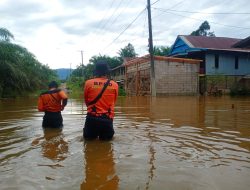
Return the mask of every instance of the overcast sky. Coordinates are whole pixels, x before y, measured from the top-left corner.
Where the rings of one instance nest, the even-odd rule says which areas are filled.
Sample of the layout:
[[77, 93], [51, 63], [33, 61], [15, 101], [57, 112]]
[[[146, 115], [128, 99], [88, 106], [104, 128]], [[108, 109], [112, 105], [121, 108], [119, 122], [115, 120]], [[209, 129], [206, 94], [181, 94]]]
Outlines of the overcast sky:
[[[86, 65], [91, 57], [99, 54], [103, 55], [116, 56], [118, 51], [129, 43], [133, 44], [137, 54], [142, 55], [147, 54], [148, 44], [148, 34], [147, 13], [146, 6], [147, 0], [0, 0], [0, 27], [6, 28], [16, 37], [14, 42], [25, 47], [36, 56], [39, 61], [44, 64], [48, 64], [52, 69], [59, 68], [76, 68], [76, 66], [81, 64], [81, 51], [83, 51], [83, 63]], [[236, 0], [238, 1], [227, 0], [151, 0], [152, 8], [152, 20], [154, 45], [171, 46], [178, 35], [187, 35], [198, 28], [203, 21], [207, 20], [211, 27], [210, 31], [214, 31], [215, 35], [220, 37], [243, 38], [250, 36], [250, 0]]]

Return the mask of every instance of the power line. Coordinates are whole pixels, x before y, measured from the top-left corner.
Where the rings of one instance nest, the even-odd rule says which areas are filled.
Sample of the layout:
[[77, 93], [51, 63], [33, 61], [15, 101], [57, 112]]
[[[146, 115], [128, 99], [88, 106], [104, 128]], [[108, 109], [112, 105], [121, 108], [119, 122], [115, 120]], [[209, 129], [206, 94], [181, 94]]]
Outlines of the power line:
[[123, 1], [124, 0], [121, 0], [118, 5], [114, 10], [109, 18], [108, 18], [104, 24], [100, 29], [101, 30], [103, 30], [108, 23], [108, 21], [109, 23], [111, 19], [117, 11], [121, 5]]
[[[104, 20], [106, 17], [108, 12], [109, 14], [109, 10], [112, 9], [112, 8], [114, 4], [115, 0], [112, 0], [111, 4], [110, 5], [106, 11], [102, 18], [98, 23], [98, 27], [95, 29], [94, 34], [98, 34], [98, 30], [102, 30], [102, 29], [108, 21], [107, 19], [105, 23]], [[112, 17], [107, 18], [109, 19]], [[97, 39], [100, 37], [95, 38]]]
[[142, 38], [146, 37], [145, 36], [146, 28], [147, 14], [145, 11], [145, 16], [144, 21], [142, 33]]
[[181, 12], [186, 13], [192, 13], [207, 14], [223, 14], [221, 15], [228, 14], [240, 14], [238, 15], [245, 14], [250, 14], [250, 13], [246, 13], [245, 11], [245, 13], [241, 12], [213, 12], [215, 13], [209, 12], [205, 12], [191, 11], [181, 10], [169, 9], [165, 9], [161, 8], [153, 7], [155, 9], [165, 11]]
[[[125, 11], [125, 8], [126, 10], [132, 1], [128, 1], [128, 4], [127, 2], [126, 6], [123, 7], [123, 8], [115, 18], [109, 26], [110, 27], [113, 25], [120, 16], [122, 13], [123, 12]], [[105, 30], [104, 33], [102, 34], [103, 36], [106, 32]]]
[[[122, 4], [122, 2], [125, 0], [121, 0], [118, 5], [113, 11], [112, 13], [104, 23], [99, 29], [101, 31], [103, 31], [101, 37], [100, 34], [97, 38], [97, 40], [103, 41], [103, 37], [104, 35], [107, 31], [107, 27], [112, 20], [115, 15], [115, 14]], [[113, 22], [121, 15], [117, 15], [119, 16], [116, 16], [111, 25], [113, 24]], [[115, 0], [113, 0], [112, 5], [114, 1]], [[111, 6], [110, 8], [112, 8]], [[105, 29], [106, 27], [106, 31]]]
[[151, 3], [151, 6], [159, 2], [161, 0], [158, 0], [153, 3]]
[[[171, 9], [178, 6], [178, 5], [182, 4], [185, 0], [181, 0], [183, 1], [180, 1], [175, 4], [168, 9]], [[165, 14], [163, 13], [165, 12], [161, 13], [153, 17], [154, 20], [156, 17], [162, 16], [160, 15]], [[164, 31], [163, 30], [159, 33], [163, 33]]]
[[[175, 4], [171, 7], [168, 9], [171, 9], [179, 5], [180, 4], [181, 4], [186, 0], [183, 0]], [[163, 14], [163, 13], [160, 14], [153, 17], [154, 18], [155, 18]], [[154, 2], [153, 4], [155, 4]]]
[[[139, 36], [135, 37], [134, 35], [134, 38], [127, 39], [121, 40], [116, 41], [120, 43], [131, 42], [131, 40], [134, 44], [135, 41], [143, 40], [141, 39], [145, 37], [146, 27], [147, 16], [146, 13], [147, 15], [146, 11], [144, 12], [146, 14], [143, 15], [144, 19], [143, 17], [144, 21], [142, 22], [144, 22], [142, 31], [141, 35], [143, 36], [140, 38], [137, 37]], [[140, 35], [139, 33], [138, 35]]]
[[118, 6], [114, 7], [116, 6], [113, 6], [115, 1], [116, 0], [113, 0], [110, 7], [108, 8], [111, 9], [112, 7], [116, 8], [112, 11], [112, 13], [104, 22], [104, 19], [106, 16], [108, 12], [111, 12], [108, 10], [105, 15], [100, 22], [101, 26], [97, 29], [96, 30], [94, 33], [99, 34], [97, 32], [99, 31], [97, 30], [103, 31], [102, 34], [103, 35], [98, 35], [95, 39], [99, 41], [103, 41], [103, 37], [106, 32], [106, 30], [104, 30], [105, 28], [109, 23], [112, 19], [112, 18], [120, 7], [122, 3], [125, 0], [120, 0]]
[[[132, 22], [132, 23], [129, 24], [115, 39], [109, 44], [103, 49], [105, 49], [114, 43], [128, 28], [138, 19], [141, 14], [146, 8], [142, 10]], [[113, 17], [115, 12], [117, 11], [121, 4], [123, 0], [121, 0], [118, 6], [109, 18], [101, 28], [100, 30], [104, 29], [104, 27], [108, 25], [108, 21], [111, 21], [112, 16]], [[130, 0], [129, 3], [126, 4], [126, 5], [115, 18], [112, 22], [109, 27], [111, 27], [116, 21], [121, 14], [128, 6], [131, 2]], [[161, 0], [156, 0], [155, 2], [150, 5], [153, 5], [159, 2]], [[106, 31], [103, 32], [106, 33]]]
[[[137, 16], [123, 31], [108, 45], [103, 49], [105, 49], [114, 43], [127, 29], [136, 21], [139, 17], [146, 9], [145, 7]], [[117, 19], [121, 14], [125, 8], [123, 8], [123, 9], [119, 14], [113, 21], [111, 24], [111, 27]], [[159, 2], [161, 0], [156, 0], [155, 2], [150, 5], [153, 5]], [[129, 2], [126, 7], [130, 4]]]
[[105, 49], [111, 45], [118, 39], [119, 39], [120, 36], [134, 23], [146, 9], [145, 7], [136, 17], [122, 32], [110, 43], [103, 49]]
[[[106, 16], [109, 11], [106, 11], [106, 12], [100, 21], [98, 25], [100, 25], [101, 27], [101, 25], [104, 20]], [[115, 1], [116, 0], [112, 0], [111, 4], [108, 9], [108, 10], [112, 8]]]
[[[182, 15], [178, 14], [168, 11], [167, 11], [156, 9], [157, 10], [167, 13], [175, 15], [182, 17], [188, 18], [191, 19], [200, 21], [204, 21], [205, 20], [195, 18]], [[223, 26], [233, 28], [237, 28], [249, 30], [250, 28], [236, 26], [228, 25], [223, 24], [211, 21], [209, 21], [209, 23], [213, 23], [214, 24]]]

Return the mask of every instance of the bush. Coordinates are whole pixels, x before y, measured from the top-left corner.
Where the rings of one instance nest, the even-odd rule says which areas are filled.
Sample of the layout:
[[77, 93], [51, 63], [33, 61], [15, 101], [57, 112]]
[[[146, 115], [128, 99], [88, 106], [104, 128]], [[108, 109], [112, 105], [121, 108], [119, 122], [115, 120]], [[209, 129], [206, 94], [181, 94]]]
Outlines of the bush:
[[126, 94], [125, 90], [121, 87], [119, 87], [118, 95], [121, 96], [126, 96]]
[[250, 90], [245, 87], [241, 86], [236, 84], [236, 85], [233, 86], [230, 90], [230, 95], [232, 96], [236, 96], [238, 95], [243, 96], [250, 95]]

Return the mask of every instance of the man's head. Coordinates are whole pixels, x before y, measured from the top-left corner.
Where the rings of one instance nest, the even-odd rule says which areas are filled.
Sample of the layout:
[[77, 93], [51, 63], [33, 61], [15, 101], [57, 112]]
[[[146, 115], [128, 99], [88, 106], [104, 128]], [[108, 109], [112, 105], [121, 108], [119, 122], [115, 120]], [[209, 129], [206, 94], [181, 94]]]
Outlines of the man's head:
[[58, 88], [58, 85], [56, 81], [51, 81], [48, 86], [50, 88], [48, 89], [54, 88]]
[[103, 60], [99, 61], [98, 61], [95, 66], [94, 75], [97, 76], [106, 76], [110, 73], [110, 69], [107, 62]]

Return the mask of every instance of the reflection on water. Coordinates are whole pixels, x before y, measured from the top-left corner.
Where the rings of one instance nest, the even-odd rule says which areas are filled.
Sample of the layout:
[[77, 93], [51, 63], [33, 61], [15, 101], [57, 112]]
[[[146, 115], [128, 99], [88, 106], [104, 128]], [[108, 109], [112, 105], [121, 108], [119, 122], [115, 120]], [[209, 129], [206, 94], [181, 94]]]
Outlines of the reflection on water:
[[238, 190], [245, 190], [249, 188], [250, 166], [250, 98], [210, 97], [179, 97], [120, 97], [116, 109], [116, 116], [114, 122], [115, 133], [114, 140], [109, 142], [95, 141], [82, 141], [82, 130], [86, 113], [86, 107], [82, 107], [82, 100], [69, 99], [68, 107], [63, 111], [64, 127], [62, 131], [43, 131], [41, 126], [43, 114], [36, 111], [37, 99], [21, 99], [0, 101], [0, 151], [1, 189], [105, 189], [160, 189], [189, 190], [194, 189], [209, 190], [213, 189]]
[[149, 162], [148, 163], [150, 167], [149, 171], [148, 180], [146, 184], [146, 188], [144, 189], [149, 189], [150, 185], [149, 187], [151, 181], [153, 180], [154, 174], [154, 170], [156, 169], [154, 165], [155, 155], [156, 152], [155, 151], [153, 146], [151, 145], [149, 148], [149, 156], [150, 154], [149, 158]]
[[32, 143], [33, 146], [37, 146], [39, 144], [42, 148], [42, 155], [47, 158], [54, 160], [56, 160], [61, 161], [67, 158], [68, 148], [68, 143], [64, 140], [64, 136], [62, 132], [62, 129], [50, 129], [48, 128], [43, 130], [44, 132], [44, 136], [39, 138], [36, 138]]
[[84, 144], [85, 169], [85, 178], [82, 184], [81, 183], [81, 188], [82, 190], [91, 189], [105, 189], [114, 190], [118, 189], [118, 185], [119, 179], [116, 173], [115, 168], [115, 164], [113, 156], [113, 149], [112, 144], [111, 142], [101, 141], [85, 141]]

